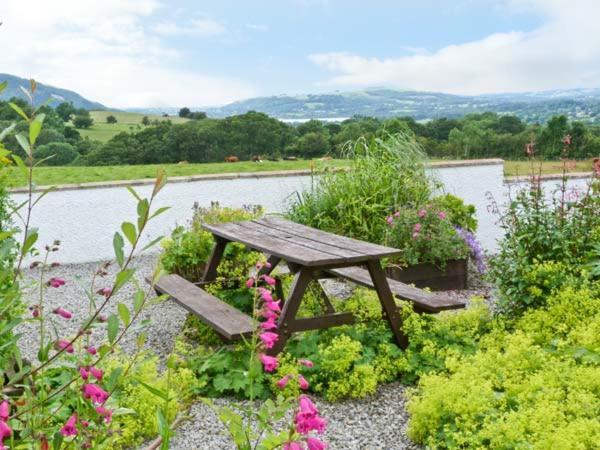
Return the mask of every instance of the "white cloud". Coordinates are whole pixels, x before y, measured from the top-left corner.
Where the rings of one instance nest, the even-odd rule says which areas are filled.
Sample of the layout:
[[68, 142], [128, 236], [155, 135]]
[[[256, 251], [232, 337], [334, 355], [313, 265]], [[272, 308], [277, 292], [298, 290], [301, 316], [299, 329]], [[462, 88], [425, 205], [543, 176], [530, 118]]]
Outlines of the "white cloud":
[[[62, 0], [25, 2], [21, 0], [2, 0], [0, 36], [1, 59], [0, 71], [37, 79], [41, 82], [74, 90], [90, 99], [115, 107], [154, 106], [194, 106], [222, 104], [254, 95], [254, 89], [241, 81], [195, 73], [177, 68], [185, 55], [166, 44], [161, 35], [147, 30], [143, 23], [161, 11], [162, 5], [156, 0]], [[219, 24], [208, 19], [195, 19], [186, 24], [198, 35], [222, 32]]]
[[208, 18], [193, 19], [188, 25], [181, 26], [174, 23], [160, 23], [154, 26], [153, 29], [156, 33], [166, 36], [175, 35], [194, 36], [201, 37], [223, 34], [225, 31], [225, 27], [215, 20]]
[[544, 24], [533, 30], [492, 34], [480, 40], [447, 46], [433, 53], [422, 53], [396, 58], [374, 58], [343, 52], [322, 53], [310, 55], [309, 60], [335, 74], [325, 84], [332, 86], [356, 87], [378, 85], [387, 85], [407, 89], [438, 91], [462, 94], [476, 94], [494, 92], [536, 91], [560, 88], [591, 87], [600, 85], [600, 35], [597, 31], [597, 22], [600, 15], [600, 2], [595, 0], [505, 0], [501, 5], [510, 12], [534, 12], [544, 19]]

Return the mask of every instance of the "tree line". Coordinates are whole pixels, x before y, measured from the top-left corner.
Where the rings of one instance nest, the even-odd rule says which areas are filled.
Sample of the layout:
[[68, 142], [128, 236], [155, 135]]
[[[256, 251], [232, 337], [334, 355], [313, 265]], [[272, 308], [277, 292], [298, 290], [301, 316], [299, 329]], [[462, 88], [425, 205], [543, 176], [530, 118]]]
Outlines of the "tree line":
[[[256, 157], [278, 159], [287, 156], [314, 158], [326, 156], [343, 157], [344, 144], [361, 136], [369, 138], [402, 132], [412, 134], [431, 157], [457, 159], [500, 157], [506, 159], [522, 159], [526, 157], [525, 146], [534, 141], [537, 154], [547, 159], [561, 158], [564, 135], [571, 135], [571, 158], [585, 158], [600, 155], [600, 128], [577, 121], [570, 121], [564, 116], [554, 116], [546, 124], [527, 124], [514, 115], [501, 115], [491, 112], [467, 115], [459, 119], [441, 118], [419, 123], [410, 117], [399, 117], [386, 119], [358, 116], [336, 123], [312, 120], [299, 124], [290, 124], [254, 111], [221, 119], [207, 118], [205, 114], [182, 108], [180, 116], [195, 119], [181, 124], [174, 124], [169, 121], [152, 121], [144, 128], [117, 134], [106, 143], [82, 139], [74, 125], [75, 119], [86, 115], [61, 104], [55, 109], [45, 107], [46, 120], [36, 157], [41, 158], [55, 154], [47, 163], [57, 165], [107, 165], [173, 163], [184, 161], [192, 163], [219, 162], [232, 155], [244, 161]], [[0, 124], [19, 119], [6, 102], [0, 102]], [[6, 143], [12, 151], [19, 151], [13, 136], [9, 136]], [[21, 100], [19, 105], [27, 109], [27, 104]], [[17, 125], [18, 132], [25, 124]]]

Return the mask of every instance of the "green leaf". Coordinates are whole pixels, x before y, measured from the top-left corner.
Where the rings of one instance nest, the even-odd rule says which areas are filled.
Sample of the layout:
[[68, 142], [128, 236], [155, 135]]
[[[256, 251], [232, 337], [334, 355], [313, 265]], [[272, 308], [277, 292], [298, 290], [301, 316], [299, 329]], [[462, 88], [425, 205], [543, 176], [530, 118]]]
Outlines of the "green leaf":
[[22, 148], [28, 156], [31, 156], [31, 148], [29, 142], [25, 137], [25, 136], [21, 134], [17, 134], [15, 137], [17, 141]]
[[136, 344], [138, 348], [142, 348], [146, 342], [147, 336], [145, 332], [141, 332], [137, 335], [136, 340]]
[[138, 378], [137, 381], [147, 390], [151, 393], [162, 399], [166, 401], [170, 400], [168, 393], [161, 390], [150, 385], [149, 385]]
[[6, 89], [8, 85], [7, 81], [4, 81], [0, 83], [0, 93], [1, 93]]
[[123, 238], [120, 233], [116, 232], [113, 239], [113, 246], [115, 254], [116, 260], [120, 267], [123, 267], [124, 263], [124, 253], [123, 249], [124, 245], [124, 241]]
[[20, 115], [24, 120], [29, 121], [29, 118], [21, 108], [16, 104], [12, 102], [9, 102], [10, 107]]
[[144, 303], [145, 297], [145, 295], [143, 291], [139, 290], [135, 293], [134, 300], [134, 312], [137, 313], [142, 309]]
[[118, 273], [116, 277], [115, 283], [112, 290], [112, 295], [115, 295], [117, 291], [119, 291], [131, 278], [135, 272], [135, 268], [128, 268], [130, 269], [123, 270]]
[[107, 391], [112, 391], [117, 385], [119, 378], [123, 372], [124, 368], [122, 367], [118, 367], [111, 372], [105, 387], [109, 390]]
[[0, 141], [4, 140], [5, 137], [15, 128], [16, 124], [12, 123], [14, 124], [12, 124], [0, 132]]
[[121, 227], [123, 232], [123, 233], [133, 247], [134, 243], [135, 244], [137, 236], [135, 225], [129, 222], [123, 222]]
[[142, 199], [144, 200], [139, 201], [137, 206], [138, 220], [138, 229], [141, 231], [144, 227], [146, 223], [149, 207], [149, 203], [147, 199]]
[[28, 254], [33, 247], [33, 246], [37, 241], [39, 237], [39, 236], [36, 229], [31, 229], [28, 234], [24, 242], [22, 249], [22, 253], [24, 254]]
[[28, 167], [26, 166], [24, 162], [18, 155], [12, 154], [11, 156], [13, 160], [21, 171], [26, 178], [28, 174]]
[[160, 207], [162, 208], [158, 208], [150, 217], [150, 219], [152, 219], [156, 217], [161, 214], [170, 209], [170, 207]]
[[45, 119], [45, 114], [38, 114], [35, 118], [30, 124], [29, 129], [29, 138], [30, 146], [33, 147], [41, 131], [44, 119]]
[[111, 314], [108, 318], [107, 327], [107, 334], [110, 344], [113, 344], [115, 340], [119, 330], [119, 319], [115, 314]]
[[118, 303], [117, 307], [119, 315], [122, 321], [125, 326], [128, 326], [130, 322], [130, 314], [128, 309], [126, 305], [122, 303]]
[[159, 236], [153, 240], [141, 249], [141, 253], [142, 252], [152, 247], [162, 240], [165, 237], [163, 236]]
[[142, 200], [141, 198], [134, 189], [130, 186], [126, 186], [126, 188], [138, 202]]

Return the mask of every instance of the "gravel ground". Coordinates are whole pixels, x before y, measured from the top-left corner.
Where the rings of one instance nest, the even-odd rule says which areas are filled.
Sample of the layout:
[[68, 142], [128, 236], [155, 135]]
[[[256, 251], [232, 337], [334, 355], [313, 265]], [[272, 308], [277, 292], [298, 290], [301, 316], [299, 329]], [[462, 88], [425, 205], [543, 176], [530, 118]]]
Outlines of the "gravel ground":
[[[380, 388], [377, 394], [371, 398], [329, 404], [322, 399], [314, 399], [329, 423], [325, 438], [332, 449], [364, 450], [379, 449], [395, 450], [421, 448], [410, 441], [406, 434], [408, 416], [405, 410], [405, 387], [398, 383], [392, 383]], [[50, 276], [64, 278], [68, 284], [58, 289], [47, 289], [46, 306], [52, 309], [60, 306], [73, 312], [75, 317], [69, 321], [61, 319], [55, 321], [62, 336], [69, 336], [76, 332], [79, 319], [86, 316], [89, 303], [85, 291], [100, 263], [88, 263], [60, 266], [51, 270], [46, 279]], [[210, 409], [202, 403], [195, 403], [190, 410], [190, 418], [179, 427], [171, 445], [173, 450], [188, 450], [197, 449], [216, 450], [233, 448], [226, 437], [224, 428]], [[164, 357], [170, 353], [175, 338], [179, 332], [186, 316], [184, 309], [169, 301], [149, 307], [144, 314], [144, 318], [151, 319], [152, 325], [148, 329], [147, 348]], [[489, 287], [479, 282], [477, 276], [470, 276], [470, 289], [462, 291], [449, 291], [448, 295], [466, 300], [475, 294], [491, 299]], [[23, 325], [19, 331], [23, 336], [20, 341], [24, 357], [35, 360], [33, 347], [26, 345], [36, 334], [33, 323]], [[150, 274], [156, 262], [156, 256], [147, 256], [138, 259], [135, 264], [138, 268], [136, 280], [144, 285], [144, 276]], [[327, 282], [326, 287], [332, 294], [347, 296], [352, 289], [347, 284]], [[118, 293], [107, 313], [115, 311], [117, 301], [129, 301], [134, 290], [131, 286]], [[136, 336], [131, 336], [121, 344], [125, 351], [133, 350]], [[39, 269], [29, 269], [25, 277], [30, 280], [40, 279]], [[29, 303], [35, 303], [37, 298], [33, 290], [25, 299]], [[96, 284], [97, 289], [105, 286], [100, 279]], [[219, 399], [216, 404], [226, 404], [229, 400]], [[112, 266], [109, 271], [112, 276], [117, 270]]]

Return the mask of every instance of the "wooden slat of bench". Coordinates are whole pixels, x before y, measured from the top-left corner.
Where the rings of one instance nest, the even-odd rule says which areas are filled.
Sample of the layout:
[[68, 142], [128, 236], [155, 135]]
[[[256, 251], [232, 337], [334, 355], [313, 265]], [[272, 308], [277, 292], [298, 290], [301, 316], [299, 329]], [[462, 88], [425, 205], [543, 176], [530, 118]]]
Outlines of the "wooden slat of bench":
[[[445, 310], [458, 309], [466, 307], [464, 303], [450, 298], [439, 293], [431, 293], [388, 278], [388, 283], [393, 294], [401, 299], [410, 301], [414, 303], [421, 309], [427, 312], [436, 313]], [[332, 274], [367, 287], [373, 288], [373, 284], [368, 270], [357, 267], [347, 267], [349, 268], [333, 269], [327, 271]]]
[[162, 294], [167, 294], [183, 307], [200, 318], [205, 324], [215, 329], [220, 335], [229, 340], [239, 339], [243, 336], [250, 336], [256, 328], [255, 321], [249, 316], [203, 290], [178, 275], [172, 274], [160, 278], [153, 288]]
[[366, 256], [370, 256], [378, 259], [389, 256], [396, 256], [402, 253], [399, 249], [383, 246], [347, 237], [334, 234], [276, 217], [266, 217], [254, 221], [254, 222], [300, 236], [307, 239], [344, 249], [350, 249]]

